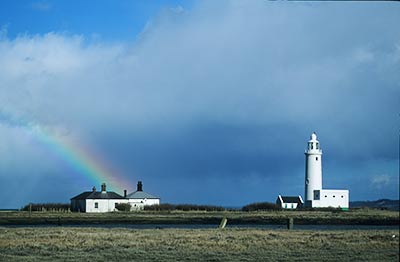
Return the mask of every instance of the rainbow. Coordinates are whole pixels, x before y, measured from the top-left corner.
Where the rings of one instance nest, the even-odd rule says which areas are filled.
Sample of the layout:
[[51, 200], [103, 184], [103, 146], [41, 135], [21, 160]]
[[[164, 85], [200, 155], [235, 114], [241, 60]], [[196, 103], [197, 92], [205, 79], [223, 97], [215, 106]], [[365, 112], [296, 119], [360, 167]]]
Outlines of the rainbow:
[[124, 189], [132, 189], [132, 183], [109, 166], [106, 161], [82, 143], [78, 143], [78, 139], [74, 139], [69, 135], [61, 135], [51, 134], [41, 128], [36, 127], [30, 133], [35, 135], [36, 138], [50, 150], [67, 163], [77, 172], [91, 181], [96, 188], [99, 188], [102, 183], [107, 183], [107, 191], [115, 191], [121, 194]]
[[[128, 180], [118, 172], [112, 169], [108, 163], [92, 150], [79, 141], [80, 140], [69, 135], [61, 135], [56, 132], [50, 132], [36, 124], [30, 122], [23, 118], [17, 118], [10, 114], [1, 110], [0, 111], [0, 124], [4, 124], [24, 130], [32, 137], [36, 138], [36, 140], [47, 147], [49, 151], [56, 155], [60, 158], [76, 171], [80, 175], [89, 180], [98, 189], [102, 183], [107, 183], [107, 191], [114, 191], [121, 194], [124, 189], [132, 189], [133, 187], [132, 181]], [[90, 190], [91, 188], [86, 189]]]

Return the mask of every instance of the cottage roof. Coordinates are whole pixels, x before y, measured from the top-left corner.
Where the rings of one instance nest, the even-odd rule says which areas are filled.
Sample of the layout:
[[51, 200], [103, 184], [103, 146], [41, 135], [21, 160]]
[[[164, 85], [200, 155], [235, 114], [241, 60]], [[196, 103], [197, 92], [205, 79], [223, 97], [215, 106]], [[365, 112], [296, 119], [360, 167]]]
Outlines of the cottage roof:
[[127, 195], [126, 198], [131, 199], [159, 199], [159, 197], [157, 197], [143, 191], [136, 191], [132, 193]]
[[299, 196], [281, 196], [283, 203], [295, 203], [302, 204], [303, 202], [301, 197]]
[[72, 200], [76, 200], [93, 199], [125, 199], [124, 197], [114, 192], [109, 192], [111, 191], [106, 192], [90, 191], [86, 191], [88, 192], [84, 192], [70, 199]]

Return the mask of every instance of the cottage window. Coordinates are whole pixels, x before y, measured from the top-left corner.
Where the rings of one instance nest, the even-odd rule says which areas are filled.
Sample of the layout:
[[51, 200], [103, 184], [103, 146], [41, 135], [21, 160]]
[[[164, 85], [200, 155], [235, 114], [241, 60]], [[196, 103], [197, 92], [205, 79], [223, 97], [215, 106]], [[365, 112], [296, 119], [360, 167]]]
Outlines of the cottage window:
[[98, 202], [95, 202], [94, 205], [95, 208], [98, 208]]
[[342, 198], [344, 198], [343, 194], [341, 197]]

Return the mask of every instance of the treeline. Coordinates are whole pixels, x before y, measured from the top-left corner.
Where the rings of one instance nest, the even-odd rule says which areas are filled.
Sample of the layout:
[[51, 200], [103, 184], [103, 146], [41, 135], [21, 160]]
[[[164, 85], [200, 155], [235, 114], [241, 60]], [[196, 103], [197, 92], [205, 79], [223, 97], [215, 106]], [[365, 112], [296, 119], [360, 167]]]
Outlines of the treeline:
[[282, 210], [282, 208], [278, 205], [273, 203], [265, 202], [262, 202], [258, 203], [252, 203], [242, 207], [242, 211], [250, 212], [253, 211], [267, 211], [276, 210], [274, 211]]
[[152, 205], [148, 206], [144, 206], [144, 210], [149, 211], [175, 211], [173, 210], [180, 211], [224, 211], [227, 209], [225, 208], [220, 206], [206, 205], [183, 204], [172, 204], [164, 203], [166, 204]]
[[231, 209], [219, 206], [207, 205], [183, 204], [169, 204], [167, 203], [158, 205], [144, 206], [144, 210], [149, 211], [206, 211], [236, 211], [241, 210], [246, 212], [257, 211], [278, 211], [283, 209], [280, 206], [274, 203], [264, 202], [259, 203], [252, 203], [242, 207], [241, 209]]
[[313, 208], [301, 206], [301, 207], [294, 209], [285, 209], [281, 208], [278, 204], [267, 202], [263, 202], [259, 203], [252, 203], [247, 205], [243, 207], [242, 208], [241, 210], [246, 212], [257, 211], [277, 211], [281, 210], [285, 211], [319, 211], [336, 212], [340, 212], [344, 211], [340, 208], [329, 207], [319, 208]]
[[[120, 211], [137, 211], [141, 210], [150, 211], [236, 211], [240, 210], [245, 212], [260, 211], [274, 211], [285, 210], [278, 205], [274, 203], [266, 202], [262, 202], [258, 203], [252, 203], [244, 206], [240, 209], [234, 209], [226, 208], [221, 206], [207, 205], [185, 204], [173, 204], [165, 203], [157, 205], [144, 206], [138, 209], [133, 210], [130, 204], [126, 203], [117, 204], [116, 209]], [[67, 203], [32, 203], [26, 205], [20, 209], [21, 211], [50, 212], [71, 212], [71, 205]], [[289, 209], [295, 211], [321, 211], [339, 212], [343, 211], [339, 208], [308, 208], [303, 207], [295, 209]]]
[[21, 207], [21, 211], [39, 211], [43, 212], [47, 211], [62, 212], [69, 212], [71, 207], [71, 205], [67, 203], [33, 203], [25, 205], [22, 209]]

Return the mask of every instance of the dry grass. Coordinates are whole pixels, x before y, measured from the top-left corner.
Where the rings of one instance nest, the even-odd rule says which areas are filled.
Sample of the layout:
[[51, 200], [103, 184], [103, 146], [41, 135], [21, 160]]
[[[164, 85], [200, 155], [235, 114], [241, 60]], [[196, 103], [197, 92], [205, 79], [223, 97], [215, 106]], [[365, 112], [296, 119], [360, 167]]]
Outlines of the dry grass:
[[72, 228], [60, 227], [0, 228], [0, 261], [7, 261], [399, 261], [399, 230], [331, 231], [298, 231], [249, 229], [152, 229], [140, 230], [121, 228]]

